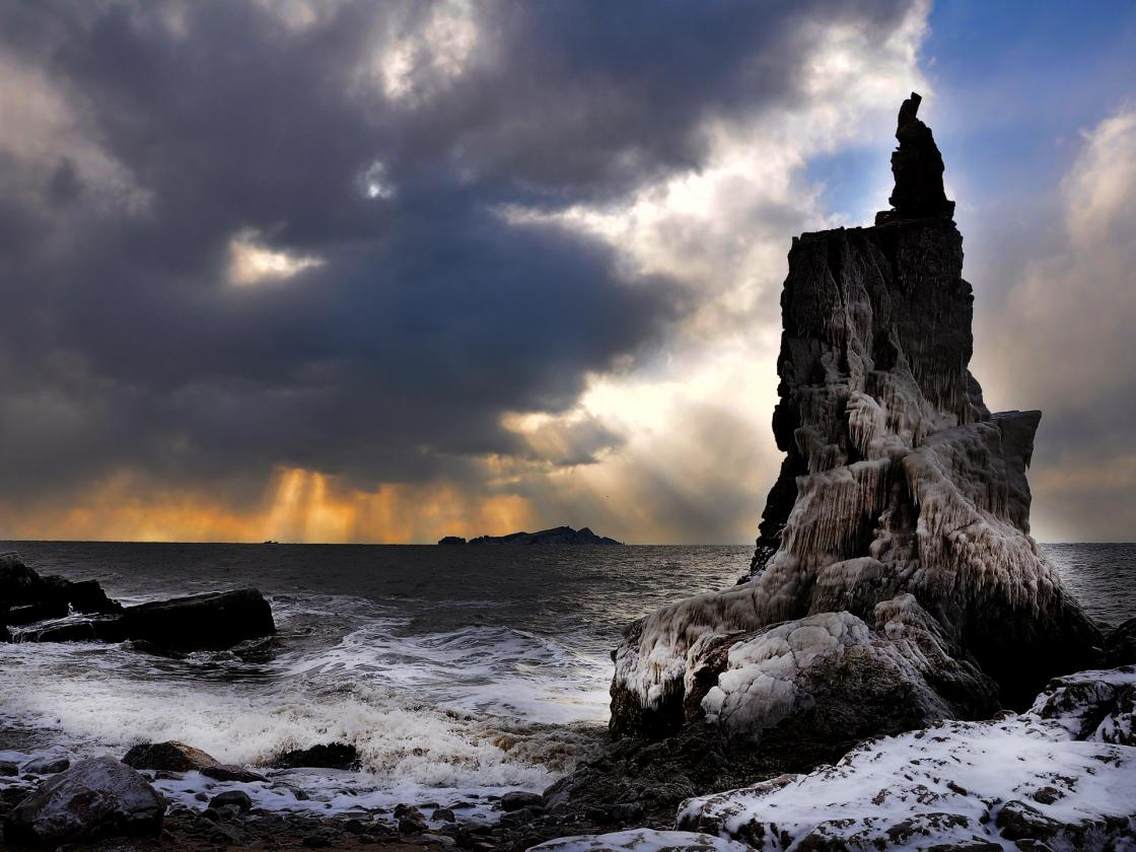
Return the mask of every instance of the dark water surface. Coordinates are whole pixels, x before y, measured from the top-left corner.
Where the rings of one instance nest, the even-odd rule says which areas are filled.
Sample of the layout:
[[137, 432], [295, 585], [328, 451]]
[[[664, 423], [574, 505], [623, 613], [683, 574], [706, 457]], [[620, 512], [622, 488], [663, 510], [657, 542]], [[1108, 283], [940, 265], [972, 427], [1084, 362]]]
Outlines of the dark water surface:
[[[0, 753], [49, 743], [76, 753], [119, 752], [138, 740], [181, 739], [226, 760], [267, 766], [279, 751], [336, 740], [354, 743], [363, 755], [363, 772], [302, 777], [303, 787], [321, 791], [302, 803], [275, 790], [252, 790], [262, 807], [343, 811], [423, 798], [445, 802], [483, 797], [508, 789], [544, 787], [594, 743], [607, 714], [610, 652], [627, 622], [682, 596], [732, 585], [748, 565], [751, 548], [734, 546], [586, 548], [156, 544], [0, 542], [0, 551], [14, 550], [41, 572], [101, 581], [111, 595], [127, 603], [249, 584], [269, 595], [280, 632], [280, 650], [270, 662], [250, 664], [223, 654], [196, 654], [183, 661], [145, 655], [122, 646], [90, 644], [0, 645]], [[1094, 617], [1116, 624], [1136, 613], [1136, 545], [1047, 545], [1045, 551]], [[164, 787], [174, 797], [192, 801], [192, 783]]]

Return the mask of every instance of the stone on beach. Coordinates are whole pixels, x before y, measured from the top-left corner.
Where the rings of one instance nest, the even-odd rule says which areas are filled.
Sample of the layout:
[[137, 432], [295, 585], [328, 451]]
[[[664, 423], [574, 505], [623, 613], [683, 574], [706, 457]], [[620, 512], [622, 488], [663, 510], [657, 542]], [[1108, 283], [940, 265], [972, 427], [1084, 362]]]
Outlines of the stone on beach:
[[167, 804], [136, 770], [108, 756], [81, 761], [46, 781], [31, 795], [15, 807], [5, 822], [4, 842], [54, 846], [63, 842], [123, 835], [156, 834], [160, 829]]
[[280, 754], [271, 762], [275, 765], [284, 768], [326, 768], [348, 770], [357, 769], [360, 764], [360, 757], [357, 748], [352, 744], [333, 742], [332, 743], [318, 744], [309, 748], [288, 751]]
[[159, 743], [142, 743], [131, 748], [123, 758], [124, 763], [136, 769], [181, 772], [197, 771], [216, 780], [242, 782], [265, 781], [265, 776], [236, 765], [224, 764], [204, 751], [177, 741], [168, 741]]

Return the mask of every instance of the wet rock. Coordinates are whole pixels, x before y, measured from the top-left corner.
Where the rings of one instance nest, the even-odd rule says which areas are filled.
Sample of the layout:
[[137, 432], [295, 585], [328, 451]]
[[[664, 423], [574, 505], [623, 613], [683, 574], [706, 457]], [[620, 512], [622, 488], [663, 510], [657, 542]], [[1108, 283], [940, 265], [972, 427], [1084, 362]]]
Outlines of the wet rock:
[[418, 834], [426, 830], [427, 824], [425, 817], [417, 807], [404, 804], [400, 804], [395, 807], [393, 814], [397, 822], [399, 833], [404, 834]]
[[432, 818], [434, 821], [455, 822], [456, 818], [454, 811], [449, 808], [436, 808], [432, 814]]
[[5, 839], [10, 842], [44, 845], [109, 836], [159, 833], [166, 804], [138, 772], [108, 756], [83, 760], [43, 783], [37, 791], [14, 808], [5, 823]]
[[246, 813], [252, 809], [252, 802], [247, 792], [240, 790], [228, 790], [216, 795], [210, 800], [209, 807], [216, 809], [228, 806], [236, 807], [240, 813]]
[[543, 799], [540, 794], [524, 791], [512, 791], [504, 794], [501, 798], [500, 803], [501, 809], [507, 812], [519, 810], [526, 807], [539, 806], [543, 805]]
[[143, 604], [125, 609], [122, 618], [123, 634], [130, 639], [145, 640], [166, 648], [186, 650], [193, 649], [217, 649], [230, 647], [242, 641], [275, 633], [275, 627], [270, 606], [258, 590], [246, 588], [231, 591], [208, 593]]
[[45, 620], [62, 618], [68, 615], [69, 609], [67, 602], [63, 599], [58, 600], [48, 600], [11, 607], [8, 611], [5, 620], [9, 626], [22, 626]]
[[85, 618], [69, 618], [59, 621], [46, 623], [28, 628], [18, 633], [15, 638], [19, 642], [81, 642], [118, 641], [117, 618], [111, 617], [107, 619]]
[[46, 775], [55, 774], [64, 771], [70, 767], [70, 760], [67, 756], [51, 755], [45, 755], [28, 761], [23, 767], [23, 772], [41, 775]]
[[67, 598], [74, 610], [81, 613], [98, 614], [113, 614], [122, 612], [123, 608], [121, 604], [109, 598], [105, 591], [97, 581], [91, 580], [68, 582], [66, 588]]
[[132, 747], [123, 758], [123, 762], [137, 769], [161, 770], [178, 772], [197, 771], [215, 780], [241, 782], [266, 781], [264, 776], [239, 766], [223, 764], [215, 758], [201, 750], [176, 741], [168, 741], [160, 743], [144, 743]]
[[1136, 664], [1136, 617], [1126, 621], [1107, 635], [1104, 647], [1105, 664], [1111, 667]]
[[121, 612], [121, 606], [108, 597], [97, 581], [89, 580], [74, 582], [58, 576], [44, 577], [28, 566], [14, 553], [0, 555], [0, 613], [7, 611], [5, 619], [9, 624], [26, 624], [49, 618], [63, 617], [72, 609], [82, 613], [113, 614]]
[[359, 768], [360, 760], [357, 748], [350, 744], [335, 742], [313, 746], [309, 748], [285, 752], [277, 756], [273, 761], [274, 765], [284, 768], [301, 768], [306, 767], [350, 770]]
[[7, 776], [11, 777], [18, 776], [20, 772], [20, 767], [18, 763], [6, 761], [2, 761], [0, 764], [0, 776]]

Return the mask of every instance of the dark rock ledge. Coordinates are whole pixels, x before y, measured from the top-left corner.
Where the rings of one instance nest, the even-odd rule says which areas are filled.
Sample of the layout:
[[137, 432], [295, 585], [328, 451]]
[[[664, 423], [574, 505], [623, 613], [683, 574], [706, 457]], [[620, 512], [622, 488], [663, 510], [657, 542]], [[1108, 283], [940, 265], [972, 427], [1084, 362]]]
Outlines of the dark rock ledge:
[[126, 607], [109, 598], [96, 580], [73, 582], [57, 576], [44, 577], [13, 554], [0, 555], [0, 641], [35, 642], [101, 641], [112, 642], [135, 640], [143, 649], [167, 652], [228, 649], [244, 641], [272, 635], [276, 630], [270, 606], [261, 593], [251, 588], [206, 593]]

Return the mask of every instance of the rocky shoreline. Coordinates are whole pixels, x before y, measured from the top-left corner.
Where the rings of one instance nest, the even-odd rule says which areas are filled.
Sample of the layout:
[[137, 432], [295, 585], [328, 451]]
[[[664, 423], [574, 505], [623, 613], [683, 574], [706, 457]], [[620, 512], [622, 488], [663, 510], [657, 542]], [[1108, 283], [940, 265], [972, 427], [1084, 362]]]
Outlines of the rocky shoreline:
[[[541, 794], [521, 790], [447, 807], [423, 800], [329, 815], [294, 806], [310, 798], [288, 768], [323, 765], [349, 772], [359, 758], [344, 742], [279, 755], [264, 768], [226, 765], [189, 743], [143, 743], [127, 753], [77, 761], [56, 751], [22, 753], [0, 766], [0, 805], [5, 843], [116, 849], [295, 848], [339, 847], [585, 850], [936, 850], [940, 852], [1136, 850], [1136, 618], [1113, 629], [1088, 617], [1029, 535], [1029, 466], [1040, 412], [990, 412], [970, 371], [973, 289], [962, 277], [962, 241], [943, 190], [943, 162], [914, 93], [900, 108], [892, 166], [897, 188], [874, 226], [806, 234], [794, 240], [784, 294], [779, 396], [772, 427], [786, 460], [766, 504], [750, 573], [736, 587], [674, 602], [630, 626], [614, 652], [609, 740]], [[11, 557], [0, 559], [0, 597], [5, 639], [130, 641], [142, 652], [174, 654], [201, 647], [271, 655], [272, 614], [258, 591], [238, 590], [123, 608], [94, 586], [43, 577]]]

